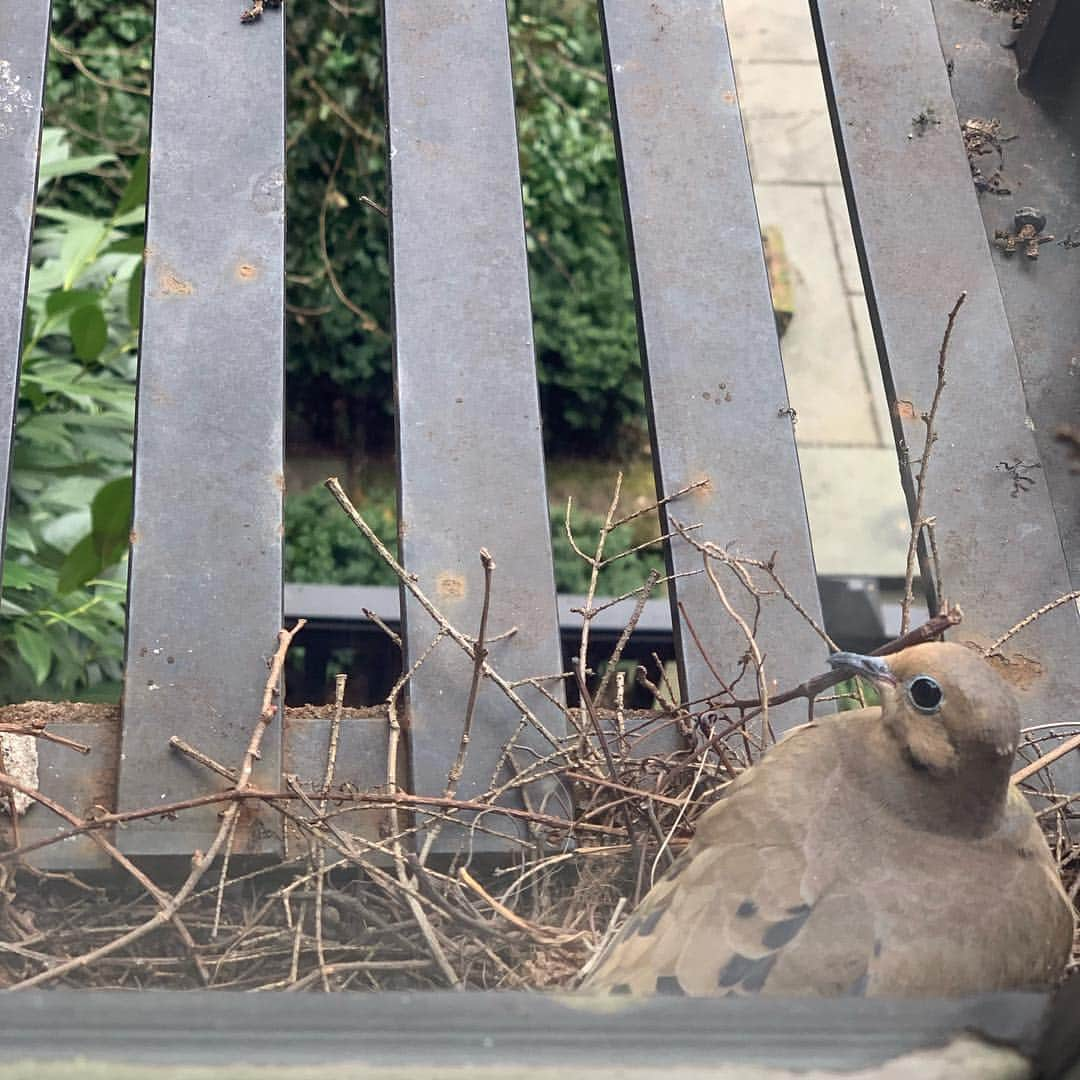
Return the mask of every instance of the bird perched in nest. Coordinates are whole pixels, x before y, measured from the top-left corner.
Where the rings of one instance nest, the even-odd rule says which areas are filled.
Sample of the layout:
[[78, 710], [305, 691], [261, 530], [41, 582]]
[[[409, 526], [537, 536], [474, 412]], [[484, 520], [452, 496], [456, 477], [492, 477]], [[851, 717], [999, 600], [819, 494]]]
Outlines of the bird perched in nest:
[[618, 994], [950, 996], [983, 991], [1046, 988], [1061, 977], [1073, 944], [1074, 915], [1033, 812], [1009, 777], [1020, 734], [1019, 708], [1010, 689], [984, 658], [957, 644], [927, 643], [885, 659], [848, 653], [834, 654], [830, 664], [873, 680], [880, 690], [881, 706], [842, 713], [796, 728], [731, 784], [699, 821], [695, 837], [621, 929], [581, 989]]

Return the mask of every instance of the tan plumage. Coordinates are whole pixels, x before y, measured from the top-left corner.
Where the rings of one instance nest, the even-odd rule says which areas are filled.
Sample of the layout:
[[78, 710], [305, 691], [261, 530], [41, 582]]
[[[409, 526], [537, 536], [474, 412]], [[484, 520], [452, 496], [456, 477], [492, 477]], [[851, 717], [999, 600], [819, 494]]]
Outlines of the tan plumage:
[[913, 647], [882, 662], [843, 653], [878, 676], [883, 706], [838, 714], [794, 730], [732, 784], [701, 818], [693, 841], [624, 926], [582, 989], [609, 993], [774, 994], [941, 996], [1002, 989], [1047, 987], [1061, 976], [1073, 943], [1073, 914], [1034, 814], [1008, 779], [1020, 732], [1018, 707], [1009, 688], [982, 657], [958, 645], [934, 643]]

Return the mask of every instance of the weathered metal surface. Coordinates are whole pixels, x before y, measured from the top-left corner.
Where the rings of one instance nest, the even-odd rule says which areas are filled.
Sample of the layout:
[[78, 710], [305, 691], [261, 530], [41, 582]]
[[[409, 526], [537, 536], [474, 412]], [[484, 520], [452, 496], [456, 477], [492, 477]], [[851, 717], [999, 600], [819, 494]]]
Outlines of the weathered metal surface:
[[[385, 712], [372, 710], [370, 715], [360, 715], [358, 710], [345, 710], [340, 729], [333, 770], [333, 787], [345, 785], [358, 792], [387, 791], [387, 738], [389, 729]], [[283, 756], [285, 773], [297, 776], [305, 790], [321, 790], [325, 779], [330, 750], [333, 706], [317, 709], [289, 709], [286, 714]], [[334, 820], [338, 827], [356, 839], [354, 846], [364, 854], [364, 840], [375, 844], [391, 834], [389, 811], [384, 808], [357, 808], [337, 815]], [[306, 849], [307, 839], [299, 837], [295, 826], [289, 826], [290, 854]], [[400, 758], [398, 782], [404, 782], [404, 759]], [[333, 851], [327, 850], [328, 859], [336, 858]], [[293, 840], [305, 846], [296, 849]]]
[[[107, 705], [66, 703], [51, 706], [33, 703], [0, 710], [6, 722], [26, 722], [20, 710], [54, 709], [59, 720], [49, 720], [48, 731], [90, 747], [89, 756], [45, 740], [37, 740], [39, 788], [42, 793], [85, 820], [115, 810], [121, 735], [119, 709]], [[385, 790], [387, 775], [387, 723], [384, 709], [344, 709], [333, 773], [333, 785], [363, 792]], [[326, 776], [333, 706], [316, 708], [294, 708], [285, 710], [282, 775], [296, 777], [307, 792], [321, 790]], [[101, 847], [84, 834], [36, 850], [26, 860], [40, 869], [73, 870], [117, 869]], [[29, 844], [69, 832], [72, 826], [41, 805], [34, 804], [19, 820], [19, 843]], [[337, 816], [337, 823], [361, 841], [377, 842], [388, 834], [388, 810], [360, 807]], [[177, 762], [190, 773], [194, 795], [227, 789], [228, 782], [172, 750]], [[0, 851], [14, 845], [14, 836], [9, 818], [0, 812]], [[170, 835], [176, 822], [161, 817], [148, 819], [143, 826]], [[247, 832], [262, 827], [246, 809], [242, 824]], [[238, 765], [239, 755], [219, 759], [228, 767]], [[109, 827], [103, 835], [116, 843], [116, 830]], [[286, 790], [285, 780], [273, 781], [274, 790]], [[294, 826], [288, 830], [294, 842], [299, 840]], [[129, 822], [120, 833], [135, 827]], [[180, 818], [199, 811], [187, 810]], [[308, 814], [298, 802], [297, 811]]]
[[[776, 552], [776, 569], [796, 597], [820, 622], [820, 609], [800, 475], [722, 9], [714, 0], [679, 0], [658, 4], [643, 0], [609, 0], [601, 5], [639, 308], [639, 338], [647, 379], [657, 486], [664, 497], [707, 476], [711, 484], [672, 505], [671, 514], [685, 524], [703, 523], [696, 535], [741, 554], [767, 560]], [[745, 636], [723, 607], [708, 579], [700, 575], [682, 580], [670, 591], [686, 695], [693, 700], [719, 693], [718, 681], [689, 632], [688, 619], [717, 672], [727, 681], [734, 679], [747, 646]], [[826, 647], [802, 618], [778, 595], [764, 599], [757, 635], [772, 690], [800, 682], [824, 663]], [[735, 575], [722, 566], [716, 571], [731, 601], [744, 617], [753, 619], [752, 605]], [[678, 573], [702, 569], [702, 556], [681, 538], [671, 544], [671, 564]], [[778, 709], [773, 718], [778, 729], [803, 721], [806, 710], [798, 706]], [[739, 687], [753, 693], [753, 670]]]
[[[1030, 417], [1046, 483], [1052, 498], [1073, 588], [1080, 588], [1080, 476], [1076, 471], [1080, 448], [1058, 435], [1066, 427], [1080, 437], [1080, 281], [1080, 175], [1075, 155], [1080, 147], [1080, 68], [1073, 52], [1052, 70], [1047, 64], [1022, 92], [1017, 88], [1017, 63], [1012, 52], [1001, 45], [1008, 40], [1010, 20], [964, 0], [936, 0], [935, 9], [943, 52], [954, 61], [951, 84], [961, 121], [997, 119], [1000, 123], [1003, 158], [1000, 174], [1011, 195], [983, 194], [978, 198], [986, 235], [991, 243], [995, 230], [1010, 227], [1016, 208], [1030, 204], [1047, 216], [1047, 232], [1055, 236], [1055, 242], [1041, 245], [1038, 260], [993, 250], [993, 260], [1019, 362]], [[992, 152], [974, 159], [984, 171], [995, 167], [997, 156]]]
[[[48, 732], [89, 747], [91, 752], [85, 756], [74, 750], [42, 739], [36, 740], [38, 760], [38, 788], [43, 794], [84, 820], [114, 810], [120, 735], [117, 711], [114, 707], [96, 704], [43, 706], [40, 702], [24, 706], [13, 706], [4, 710], [7, 722], [20, 722], [19, 709], [38, 711], [55, 709], [56, 721], [49, 719]], [[112, 861], [105, 851], [86, 834], [65, 839], [32, 853], [27, 861], [41, 870], [96, 870], [110, 868]], [[19, 844], [28, 844], [66, 834], [72, 825], [42, 805], [34, 803], [18, 821]], [[14, 835], [9, 818], [0, 817], [0, 848], [14, 847]], [[115, 838], [110, 828], [104, 836], [111, 841]]]
[[[968, 292], [949, 347], [947, 384], [941, 399], [922, 515], [934, 518], [945, 591], [966, 612], [959, 636], [986, 646], [1034, 609], [1068, 592], [1070, 584], [1057, 526], [1028, 415], [1016, 355], [968, 165], [929, 0], [883, 5], [816, 0], [813, 9], [867, 292], [902, 459], [902, 473], [912, 503], [912, 463], [921, 453], [925, 429], [919, 417], [933, 399], [939, 350], [947, 314], [962, 289]], [[1026, 723], [1050, 723], [1080, 696], [1080, 627], [1075, 606], [1069, 602], [1029, 626], [1005, 645], [1003, 671], [1018, 689]], [[1072, 755], [1054, 770], [1059, 784], [1075, 790], [1080, 778], [1080, 755]]]
[[17, 399], [24, 310], [35, 202], [40, 136], [44, 102], [44, 76], [48, 43], [50, 0], [24, 0], [0, 6], [0, 441], [0, 572], [2, 568], [6, 518], [8, 481]]
[[[178, 734], [218, 760], [238, 761], [257, 715], [281, 616], [284, 293], [284, 15], [274, 10], [252, 25], [242, 25], [237, 7], [214, 0], [158, 5], [156, 17], [145, 284], [137, 409], [134, 506], [119, 801], [122, 809], [179, 799], [201, 790], [206, 778], [168, 749], [169, 736]], [[118, 839], [129, 854], [181, 853], [204, 847], [218, 826], [215, 807], [163, 827], [133, 823]], [[275, 722], [264, 742], [255, 782], [276, 785], [280, 771], [280, 726]], [[261, 848], [275, 851], [280, 841], [267, 836]]]
[[[403, 563], [442, 612], [463, 634], [477, 634], [485, 580], [478, 553], [486, 546], [496, 562], [488, 637], [518, 627], [514, 635], [490, 645], [490, 662], [507, 680], [554, 674], [561, 669], [536, 379], [505, 5], [487, 0], [385, 0], [384, 15], [392, 217], [392, 261], [400, 484], [400, 532]], [[416, 792], [441, 795], [459, 749], [473, 665], [457, 644], [444, 639], [408, 684], [412, 774]], [[508, 740], [516, 733], [522, 713], [487, 680], [481, 690], [459, 794], [467, 798], [489, 788]], [[411, 666], [424, 654], [439, 629], [414, 599], [405, 601], [406, 661]], [[547, 739], [527, 724], [513, 760], [518, 769], [553, 750]], [[519, 693], [553, 735], [562, 731], [558, 711], [531, 687], [522, 687]], [[558, 789], [534, 790], [535, 802], [555, 813], [564, 808]], [[489, 827], [516, 829], [514, 823], [488, 818]], [[500, 843], [479, 834], [472, 849]]]
[[[861, 1071], [916, 1050], [942, 1047], [953, 1037], [970, 1031], [1028, 1054], [1036, 1050], [1049, 995], [1008, 993], [939, 1000], [791, 998], [632, 998], [593, 1000], [579, 996], [523, 993], [252, 994], [225, 990], [209, 992], [47, 991], [20, 992], [5, 999], [0, 1026], [6, 1056], [14, 1062], [48, 1062], [73, 1058], [163, 1066], [211, 1066], [247, 1078], [251, 1067], [273, 1066], [301, 1068], [303, 1076], [379, 1077], [469, 1075], [489, 1078], [553, 1077], [557, 1068], [588, 1077], [669, 1076], [686, 1080], [775, 1075], [773, 1069]], [[987, 1076], [988, 1072], [955, 1068], [889, 1068], [889, 1075]], [[1005, 1067], [991, 1075], [1015, 1075]]]

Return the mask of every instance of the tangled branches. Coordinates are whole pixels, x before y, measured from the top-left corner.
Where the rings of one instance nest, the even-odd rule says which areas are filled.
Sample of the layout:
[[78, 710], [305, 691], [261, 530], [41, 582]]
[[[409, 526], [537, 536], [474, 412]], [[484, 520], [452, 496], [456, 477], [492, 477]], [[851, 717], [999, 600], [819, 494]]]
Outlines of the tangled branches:
[[[314, 710], [326, 731], [325, 758], [313, 775], [287, 773], [276, 791], [253, 786], [250, 771], [274, 717], [281, 665], [301, 624], [282, 632], [257, 716], [235, 763], [218, 761], [176, 735], [169, 743], [206, 772], [207, 793], [181, 803], [116, 813], [100, 807], [77, 814], [4, 768], [0, 787], [39, 804], [30, 812], [63, 818], [61, 830], [23, 842], [17, 813], [8, 817], [6, 850], [0, 850], [0, 987], [214, 987], [239, 989], [564, 988], [572, 984], [622, 917], [691, 838], [698, 816], [769, 742], [768, 709], [800, 697], [811, 704], [841, 677], [833, 673], [769, 695], [764, 656], [755, 641], [763, 596], [779, 596], [813, 624], [813, 619], [777, 574], [775, 561], [731, 554], [671, 517], [674, 532], [697, 549], [718, 599], [747, 638], [741, 674], [706, 702], [680, 702], [663, 669], [628, 671], [622, 657], [647, 600], [661, 583], [656, 573], [624, 599], [633, 610], [608, 662], [598, 671], [586, 665], [591, 623], [603, 606], [596, 598], [597, 575], [620, 524], [617, 487], [595, 551], [578, 549], [568, 506], [567, 534], [594, 572], [584, 605], [580, 651], [570, 671], [524, 679], [557, 705], [566, 726], [546, 731], [552, 747], [477, 794], [462, 798], [458, 786], [470, 747], [478, 687], [493, 684], [530, 721], [519, 687], [492, 666], [487, 614], [497, 566], [488, 551], [479, 552], [485, 585], [483, 615], [475, 636], [455, 627], [372, 534], [368, 537], [435, 622], [434, 642], [399, 679], [383, 707], [364, 711], [344, 708], [345, 676], [338, 676], [335, 704]], [[441, 795], [417, 795], [403, 782], [401, 696], [436, 643], [451, 640], [471, 658], [474, 671], [459, 742]], [[175, 866], [154, 878], [119, 851], [110, 837], [128, 821], [151, 817], [168, 819], [209, 803], [222, 808], [215, 836], [177, 879]], [[35, 868], [34, 854], [69, 837], [86, 835], [96, 843], [123, 877], [58, 874]], [[231, 852], [241, 807], [256, 802], [280, 826], [286, 857], [268, 866]], [[359, 723], [380, 745], [384, 782], [362, 789], [342, 778], [341, 741]], [[1080, 882], [1067, 820], [1076, 797], [1054, 794], [1043, 815], [1073, 897]], [[454, 856], [439, 855], [435, 837], [450, 827], [467, 838], [494, 831], [506, 850], [497, 860], [473, 857], [466, 842]], [[879, 650], [886, 653], [936, 636], [961, 620], [952, 608]], [[0, 733], [40, 738], [52, 733], [17, 709], [0, 715]], [[557, 779], [564, 803], [535, 806], [527, 794], [539, 781]], [[746, 620], [724, 589], [743, 588], [755, 614]], [[651, 696], [651, 708], [631, 707], [628, 675]], [[365, 534], [371, 532], [339, 486], [333, 494]], [[1016, 780], [1026, 782], [1051, 759], [1052, 751], [1024, 768]], [[88, 748], [62, 736], [62, 753], [78, 753]], [[1044, 733], [1031, 731], [1027, 753], [1036, 755]], [[284, 710], [285, 725], [302, 722], [304, 710]], [[570, 706], [550, 688], [563, 680]]]

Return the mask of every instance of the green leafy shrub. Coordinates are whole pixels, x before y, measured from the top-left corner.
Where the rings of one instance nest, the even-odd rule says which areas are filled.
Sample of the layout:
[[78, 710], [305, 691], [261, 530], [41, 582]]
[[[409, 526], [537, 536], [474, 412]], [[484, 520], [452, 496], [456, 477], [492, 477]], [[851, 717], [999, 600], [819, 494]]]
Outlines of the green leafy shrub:
[[108, 215], [80, 213], [55, 205], [50, 188], [59, 178], [83, 174], [113, 160], [107, 155], [73, 157], [63, 131], [44, 130], [38, 215], [29, 283], [0, 615], [0, 701], [32, 697], [114, 697], [118, 691], [123, 643], [124, 560], [130, 519], [134, 388], [146, 167], [137, 167]]
[[[288, 495], [285, 502], [285, 542], [284, 555], [285, 577], [289, 582], [349, 585], [395, 585], [397, 581], [392, 571], [378, 555], [325, 489], [317, 487], [301, 494]], [[397, 531], [395, 497], [392, 492], [379, 492], [360, 501], [358, 508], [377, 535], [393, 552], [397, 553]]]
[[[321, 487], [286, 498], [285, 576], [287, 581], [359, 585], [396, 585], [396, 578], [362, 535]], [[556, 587], [562, 592], [582, 593], [587, 590], [591, 568], [574, 551], [565, 531], [565, 508], [552, 506], [550, 516]], [[664, 574], [662, 551], [658, 545], [618, 560], [599, 572], [598, 595], [620, 595], [643, 585], [652, 567]], [[357, 507], [379, 537], [392, 551], [396, 551], [396, 510], [393, 492], [369, 493]], [[593, 553], [603, 520], [599, 514], [576, 510], [571, 518], [576, 543], [587, 555]], [[605, 549], [608, 556], [643, 542], [629, 527], [622, 527], [612, 534]]]
[[[356, 0], [347, 10], [324, 4], [294, 5], [288, 11], [288, 340], [287, 369], [290, 439], [381, 452], [393, 443], [387, 220], [360, 197], [385, 205], [387, 195], [379, 2]], [[509, 8], [539, 380], [548, 445], [561, 451], [610, 452], [623, 446], [628, 428], [639, 442], [643, 432], [642, 393], [630, 278], [598, 23], [593, 0], [511, 0]], [[66, 127], [82, 153], [110, 150], [119, 160], [103, 168], [101, 179], [74, 182], [65, 189], [70, 208], [106, 212], [124, 182], [122, 161], [145, 148], [152, 24], [150, 0], [53, 0], [55, 48], [48, 83], [50, 122]], [[75, 62], [94, 73], [97, 82], [83, 76]]]

